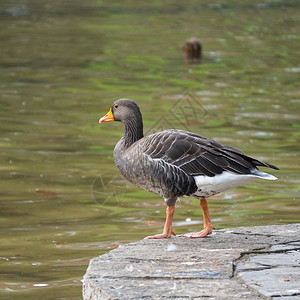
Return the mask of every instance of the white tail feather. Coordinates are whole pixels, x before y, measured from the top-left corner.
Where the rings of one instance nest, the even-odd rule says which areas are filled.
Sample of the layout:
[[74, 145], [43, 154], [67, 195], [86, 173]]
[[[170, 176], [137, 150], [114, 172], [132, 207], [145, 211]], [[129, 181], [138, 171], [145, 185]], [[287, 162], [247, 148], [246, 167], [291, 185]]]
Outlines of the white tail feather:
[[200, 175], [194, 177], [198, 190], [192, 195], [199, 197], [207, 197], [215, 195], [225, 191], [226, 189], [237, 187], [255, 179], [259, 179], [276, 180], [276, 177], [267, 173], [258, 170], [254, 170], [249, 174], [238, 174], [226, 171], [223, 171], [223, 173], [216, 175], [212, 177]]
[[277, 177], [274, 176], [270, 174], [257, 170], [253, 169], [255, 170], [251, 170], [253, 171], [250, 173], [256, 177], [263, 179], [270, 180], [277, 180]]

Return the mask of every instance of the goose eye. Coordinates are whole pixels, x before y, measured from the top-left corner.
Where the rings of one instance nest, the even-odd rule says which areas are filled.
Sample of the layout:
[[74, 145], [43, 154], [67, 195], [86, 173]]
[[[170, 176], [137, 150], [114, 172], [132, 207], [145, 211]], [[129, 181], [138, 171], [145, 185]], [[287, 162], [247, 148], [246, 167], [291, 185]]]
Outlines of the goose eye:
[[116, 103], [114, 106], [115, 109], [119, 107], [118, 106]]

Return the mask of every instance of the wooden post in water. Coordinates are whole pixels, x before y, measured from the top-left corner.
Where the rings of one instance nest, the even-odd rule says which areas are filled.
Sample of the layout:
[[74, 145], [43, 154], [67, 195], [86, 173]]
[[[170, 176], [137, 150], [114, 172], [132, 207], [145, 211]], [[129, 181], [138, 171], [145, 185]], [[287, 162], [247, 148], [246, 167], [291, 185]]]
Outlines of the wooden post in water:
[[202, 55], [202, 46], [200, 42], [197, 38], [190, 38], [186, 40], [183, 50], [184, 50], [184, 58], [186, 63], [195, 63], [200, 62]]

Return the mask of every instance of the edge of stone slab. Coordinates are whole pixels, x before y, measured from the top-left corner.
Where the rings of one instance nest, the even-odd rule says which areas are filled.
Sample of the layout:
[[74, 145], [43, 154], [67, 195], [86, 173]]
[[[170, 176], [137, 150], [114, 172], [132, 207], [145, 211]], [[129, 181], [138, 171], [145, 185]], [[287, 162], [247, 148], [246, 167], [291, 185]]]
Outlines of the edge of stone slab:
[[[169, 264], [168, 255], [176, 253], [176, 247], [181, 249], [192, 247], [189, 251], [197, 248], [195, 252], [216, 251], [227, 255], [231, 254], [229, 261], [224, 262], [228, 264], [219, 279], [231, 280], [231, 284], [235, 289], [239, 290], [235, 284], [246, 286], [246, 290], [241, 289], [239, 296], [241, 300], [244, 293], [251, 292], [252, 299], [261, 299], [260, 295], [267, 297], [273, 296], [256, 288], [255, 284], [247, 282], [247, 276], [240, 276], [238, 265], [244, 258], [254, 254], [269, 253], [282, 253], [296, 249], [300, 249], [300, 223], [284, 225], [274, 225], [251, 227], [242, 227], [217, 230], [209, 237], [204, 239], [189, 239], [178, 237], [162, 240], [144, 240], [122, 245], [118, 248], [91, 260], [88, 268], [83, 280], [83, 299], [138, 299], [142, 298], [149, 299], [156, 299], [156, 295], [140, 295], [140, 297], [135, 297], [134, 293], [126, 296], [122, 291], [123, 286], [115, 283], [120, 282], [126, 283], [126, 278], [134, 281], [141, 278], [144, 280], [142, 284], [152, 283], [159, 280], [164, 280], [167, 282], [171, 280], [181, 283], [180, 280], [186, 280], [182, 285], [185, 289], [188, 285], [188, 281], [192, 282], [201, 280], [205, 281], [205, 273], [208, 277], [215, 274], [212, 272], [186, 272], [186, 279], [182, 274], [178, 277], [178, 272], [173, 272], [172, 274], [160, 273], [161, 277], [150, 269], [143, 270], [143, 276], [136, 276], [133, 271], [137, 263], [141, 264], [146, 257], [136, 255], [133, 250], [138, 247], [142, 247], [145, 252], [149, 250], [150, 260], [149, 258], [150, 265], [155, 260], [162, 260], [165, 264]], [[120, 270], [116, 269], [113, 274], [105, 273], [103, 267], [110, 268], [110, 264], [104, 264], [109, 260], [111, 264], [132, 261], [132, 263], [127, 265], [120, 265]], [[248, 266], [244, 264], [242, 270], [246, 273]], [[178, 263], [186, 258], [182, 256], [178, 258]], [[95, 265], [100, 262], [100, 268], [95, 270]], [[187, 265], [195, 263], [189, 260], [185, 262]], [[204, 292], [202, 296], [205, 297], [210, 296]], [[186, 296], [179, 293], [176, 297]], [[234, 253], [227, 253], [230, 248]], [[146, 292], [141, 287], [140, 292]], [[127, 289], [127, 294], [131, 291]], [[175, 297], [173, 293], [170, 297]], [[219, 295], [218, 299], [223, 297]], [[180, 256], [177, 252], [176, 256]], [[119, 288], [119, 295], [117, 292]], [[198, 296], [194, 294], [191, 296]]]

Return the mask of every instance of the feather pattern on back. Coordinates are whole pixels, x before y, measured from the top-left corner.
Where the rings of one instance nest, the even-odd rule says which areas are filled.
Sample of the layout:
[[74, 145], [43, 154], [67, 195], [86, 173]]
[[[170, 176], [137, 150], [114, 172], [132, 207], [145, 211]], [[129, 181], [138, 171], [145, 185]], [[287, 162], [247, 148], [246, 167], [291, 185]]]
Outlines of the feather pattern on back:
[[212, 177], [226, 171], [238, 174], [250, 174], [252, 170], [257, 168], [257, 166], [263, 166], [277, 169], [276, 167], [253, 158], [247, 155], [241, 151], [232, 147], [222, 145], [215, 141], [187, 131], [171, 129], [172, 130], [167, 130], [145, 137], [139, 141], [140, 146], [144, 154], [148, 155], [151, 159], [159, 159], [165, 162], [173, 165], [183, 170], [186, 174], [195, 176], [202, 175]]

